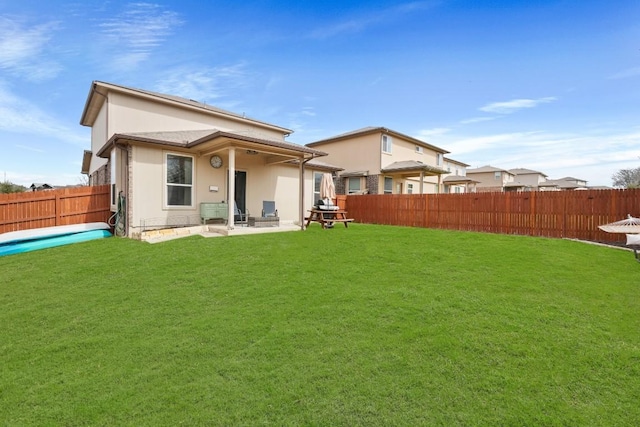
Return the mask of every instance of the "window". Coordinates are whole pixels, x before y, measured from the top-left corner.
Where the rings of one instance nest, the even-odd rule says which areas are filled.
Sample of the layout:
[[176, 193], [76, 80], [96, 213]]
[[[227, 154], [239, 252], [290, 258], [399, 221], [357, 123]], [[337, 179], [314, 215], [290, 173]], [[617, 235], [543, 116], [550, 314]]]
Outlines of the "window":
[[358, 193], [361, 191], [361, 181], [360, 177], [349, 177], [348, 180], [348, 192], [349, 194]]
[[440, 166], [443, 164], [443, 154], [441, 153], [437, 153], [437, 165]]
[[384, 177], [384, 194], [392, 194], [393, 192], [393, 178], [391, 177]]
[[392, 153], [392, 139], [390, 136], [386, 135], [382, 135], [382, 152], [387, 153]]
[[174, 154], [166, 154], [166, 196], [166, 200], [167, 206], [192, 206], [193, 178], [193, 157]]
[[316, 172], [314, 172], [314, 191], [313, 195], [314, 199], [313, 198], [314, 205], [320, 198], [320, 188], [322, 177], [322, 173]]
[[496, 171], [495, 173], [494, 171], [494, 179], [496, 180], [500, 180], [501, 178], [501, 173], [500, 171]]
[[416, 146], [415, 149], [416, 153], [423, 154], [423, 147], [421, 146]]
[[413, 185], [412, 183], [408, 183], [407, 186], [407, 194], [412, 194], [413, 192]]

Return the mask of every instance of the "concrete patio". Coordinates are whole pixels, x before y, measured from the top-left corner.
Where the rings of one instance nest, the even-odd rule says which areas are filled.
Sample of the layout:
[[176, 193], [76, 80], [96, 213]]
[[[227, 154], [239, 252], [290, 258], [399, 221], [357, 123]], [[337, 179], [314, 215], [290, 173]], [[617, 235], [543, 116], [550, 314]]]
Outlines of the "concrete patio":
[[300, 225], [293, 223], [280, 222], [279, 226], [263, 227], [252, 227], [237, 225], [232, 229], [228, 229], [227, 225], [223, 224], [213, 224], [185, 227], [160, 229], [145, 231], [140, 234], [140, 240], [153, 244], [194, 235], [199, 235], [205, 237], [212, 237], [235, 236], [271, 233], [281, 232], [300, 231], [301, 229]]

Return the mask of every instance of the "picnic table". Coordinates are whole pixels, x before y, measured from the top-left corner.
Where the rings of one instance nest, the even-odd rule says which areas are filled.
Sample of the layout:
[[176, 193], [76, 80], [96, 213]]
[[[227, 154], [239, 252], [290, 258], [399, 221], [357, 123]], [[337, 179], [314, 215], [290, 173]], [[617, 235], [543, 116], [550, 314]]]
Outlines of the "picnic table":
[[339, 210], [328, 210], [313, 209], [309, 210], [310, 214], [306, 219], [306, 224], [305, 228], [308, 228], [311, 222], [317, 222], [321, 225], [323, 229], [327, 228], [334, 223], [344, 223], [345, 227], [348, 227], [348, 223], [349, 223], [355, 220], [352, 218], [347, 218], [347, 211], [341, 209]]

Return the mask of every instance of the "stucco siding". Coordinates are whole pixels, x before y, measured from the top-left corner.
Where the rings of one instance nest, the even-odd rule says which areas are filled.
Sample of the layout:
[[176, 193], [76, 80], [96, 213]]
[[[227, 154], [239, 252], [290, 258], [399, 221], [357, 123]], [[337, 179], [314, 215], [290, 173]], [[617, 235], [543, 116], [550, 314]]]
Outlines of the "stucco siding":
[[495, 179], [495, 172], [489, 172], [475, 173], [469, 174], [468, 171], [466, 175], [479, 182], [476, 187], [481, 188], [487, 187], [494, 188], [494, 187], [501, 188], [506, 184], [514, 181], [513, 177], [514, 176], [506, 172], [502, 171], [500, 179]]
[[380, 173], [381, 156], [381, 145], [380, 134], [371, 134], [358, 136], [346, 140], [327, 143], [315, 146], [313, 147], [329, 154], [321, 160], [328, 163], [340, 165], [346, 168], [344, 172], [363, 171], [368, 171], [370, 175], [375, 175]]
[[544, 177], [542, 175], [538, 174], [522, 174], [515, 177], [515, 181], [523, 184], [528, 185], [535, 187], [538, 187], [539, 184], [545, 181]]
[[[136, 195], [131, 207], [134, 214], [131, 226], [134, 232], [144, 225], [166, 222], [169, 218], [179, 216], [197, 217], [199, 213], [199, 203], [204, 202], [219, 202], [228, 200], [228, 168], [215, 169], [210, 166], [208, 157], [194, 157], [193, 207], [167, 207], [165, 197], [165, 182], [164, 169], [165, 155], [169, 153], [190, 155], [184, 152], [167, 150], [159, 150], [135, 145], [133, 149], [133, 166], [134, 174], [132, 178], [133, 194]], [[251, 216], [260, 216], [263, 200], [275, 200], [281, 221], [297, 221], [299, 217], [299, 170], [297, 166], [287, 165], [265, 165], [262, 157], [238, 156], [234, 170], [245, 172], [247, 180], [246, 193], [246, 206]], [[305, 210], [313, 204], [313, 192], [312, 171], [307, 170], [305, 174]], [[228, 159], [224, 157], [224, 163], [228, 165]], [[213, 191], [212, 186], [217, 187], [217, 191]]]
[[413, 160], [421, 162], [428, 165], [443, 167], [443, 165], [437, 165], [437, 156], [436, 152], [422, 146], [423, 153], [416, 152], [416, 144], [397, 137], [393, 137], [392, 146], [392, 154], [390, 155], [383, 153], [382, 160], [382, 168], [384, 168], [393, 162]]
[[[197, 215], [196, 206], [184, 208], [178, 208], [164, 209], [164, 171], [163, 167], [165, 151], [138, 146], [134, 146], [132, 154], [133, 169], [132, 184], [132, 192], [135, 196], [134, 200], [130, 201], [133, 214], [131, 227], [135, 228], [155, 223], [161, 223], [171, 215]], [[197, 175], [194, 183], [197, 187]]]
[[89, 174], [91, 174], [107, 163], [108, 160], [97, 157], [96, 154], [108, 140], [107, 119], [107, 103], [105, 103], [99, 112], [96, 120], [91, 129], [91, 145], [92, 157], [89, 170]]
[[232, 120], [214, 116], [197, 111], [180, 108], [118, 93], [111, 93], [109, 96], [110, 104], [109, 120], [113, 125], [109, 133], [144, 132], [187, 130], [199, 130], [213, 128], [225, 131], [232, 131], [260, 138], [280, 140], [284, 140], [284, 135], [277, 131]]

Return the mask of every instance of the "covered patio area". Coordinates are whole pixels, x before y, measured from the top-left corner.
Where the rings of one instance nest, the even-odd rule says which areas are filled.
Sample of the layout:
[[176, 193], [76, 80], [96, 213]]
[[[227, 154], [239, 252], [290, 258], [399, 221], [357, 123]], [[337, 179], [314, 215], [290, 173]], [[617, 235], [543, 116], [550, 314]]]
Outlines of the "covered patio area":
[[417, 179], [418, 183], [418, 194], [425, 194], [425, 177], [433, 176], [437, 176], [437, 191], [438, 193], [442, 192], [442, 175], [450, 173], [443, 169], [433, 166], [425, 164], [419, 161], [410, 160], [408, 161], [400, 161], [392, 163], [382, 169], [381, 172], [387, 176], [391, 176], [395, 179], [400, 179], [404, 180]]
[[[124, 160], [111, 162], [126, 202], [121, 217], [126, 218], [129, 237], [145, 240], [147, 236], [187, 234], [192, 231], [208, 233], [209, 229], [201, 230], [196, 226], [209, 225], [214, 233], [232, 235], [237, 228], [241, 234], [281, 231], [294, 227], [303, 228], [305, 203], [313, 194], [305, 195], [305, 180], [311, 185], [312, 173], [306, 169], [318, 157], [325, 156], [326, 153], [297, 144], [272, 139], [256, 133], [246, 134], [215, 129], [201, 130], [115, 134], [97, 155]], [[264, 205], [270, 202], [275, 206], [279, 227], [267, 226], [263, 224], [269, 215], [264, 215]], [[202, 204], [217, 205], [216, 215], [208, 218], [202, 211]], [[210, 218], [222, 220], [222, 224], [207, 222]], [[254, 227], [245, 227], [252, 220]], [[111, 157], [111, 152], [121, 153]]]

